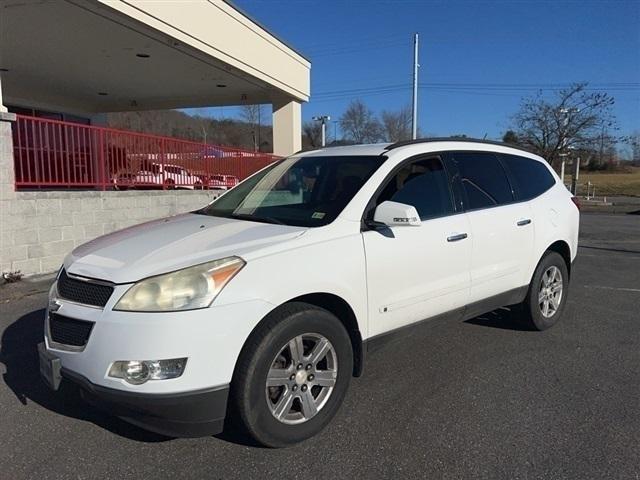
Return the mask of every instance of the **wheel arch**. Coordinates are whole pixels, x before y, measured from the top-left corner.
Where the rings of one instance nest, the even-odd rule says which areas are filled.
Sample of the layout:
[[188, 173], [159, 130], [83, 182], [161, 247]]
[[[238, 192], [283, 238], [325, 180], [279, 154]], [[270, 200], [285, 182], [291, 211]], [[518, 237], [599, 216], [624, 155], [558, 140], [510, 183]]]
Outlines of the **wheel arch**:
[[349, 303], [339, 296], [334, 294], [322, 292], [301, 295], [286, 302], [285, 304], [293, 302], [304, 302], [327, 310], [337, 317], [345, 327], [349, 335], [354, 355], [353, 376], [358, 377], [362, 375], [364, 364], [364, 352], [362, 338], [356, 315]]
[[566, 241], [562, 240], [557, 240], [547, 247], [545, 253], [548, 251], [553, 251], [561, 255], [565, 262], [567, 269], [570, 278], [571, 274], [571, 250], [569, 245]]
[[[364, 348], [357, 318], [353, 309], [348, 302], [341, 297], [335, 294], [324, 292], [314, 292], [297, 296], [282, 303], [277, 306], [269, 312], [256, 324], [247, 337], [241, 349], [240, 357], [245, 350], [247, 345], [255, 332], [259, 330], [277, 310], [291, 303], [304, 303], [327, 310], [334, 315], [345, 327], [349, 335], [353, 352], [354, 365], [353, 366], [353, 376], [357, 377], [361, 376], [364, 365]], [[234, 369], [234, 377], [237, 366], [237, 360]]]

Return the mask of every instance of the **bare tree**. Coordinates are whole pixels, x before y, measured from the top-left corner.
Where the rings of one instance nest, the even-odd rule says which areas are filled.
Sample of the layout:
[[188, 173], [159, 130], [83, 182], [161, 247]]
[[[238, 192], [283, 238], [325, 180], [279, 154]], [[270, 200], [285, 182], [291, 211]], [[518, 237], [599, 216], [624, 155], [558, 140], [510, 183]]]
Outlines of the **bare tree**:
[[242, 120], [249, 124], [253, 125], [257, 125], [260, 115], [261, 105], [255, 104], [257, 105], [241, 105], [240, 116]]
[[321, 139], [322, 135], [321, 126], [320, 122], [314, 121], [309, 122], [305, 122], [303, 125], [303, 135], [304, 147], [315, 149], [321, 147]]
[[632, 162], [638, 166], [640, 166], [640, 130], [637, 130], [622, 139], [628, 148], [629, 152], [629, 158]]
[[390, 142], [396, 142], [410, 139], [412, 134], [411, 129], [412, 113], [411, 106], [406, 106], [397, 111], [383, 111], [381, 116], [384, 130], [385, 139]]
[[345, 138], [356, 143], [373, 143], [383, 139], [384, 135], [383, 127], [372, 111], [360, 100], [354, 100], [349, 105], [347, 109], [341, 117], [339, 121], [341, 130], [344, 134]]
[[258, 104], [253, 105], [241, 105], [240, 117], [250, 126], [254, 150], [258, 151], [261, 141], [262, 106]]
[[[173, 110], [163, 111], [143, 111], [108, 113], [107, 118], [108, 125], [113, 127], [185, 139], [200, 142], [205, 141], [211, 144], [233, 146], [245, 149], [254, 149], [253, 139], [246, 133], [252, 131], [252, 126], [238, 119], [225, 118], [219, 119]], [[268, 121], [261, 128], [262, 139], [261, 150], [267, 152], [272, 151], [272, 128]], [[199, 112], [205, 114], [208, 112]]]
[[561, 153], [570, 148], [581, 149], [594, 147], [602, 137], [602, 126], [613, 127], [615, 119], [611, 111], [614, 100], [608, 93], [588, 91], [586, 83], [578, 83], [559, 91], [555, 99], [549, 101], [543, 97], [541, 92], [533, 97], [523, 99], [520, 109], [512, 118], [512, 129], [520, 145], [531, 149], [546, 159], [553, 165], [557, 165]]
[[503, 136], [502, 139], [503, 142], [509, 144], [515, 145], [519, 145], [520, 144], [520, 140], [517, 134], [517, 133], [512, 130], [507, 130]]

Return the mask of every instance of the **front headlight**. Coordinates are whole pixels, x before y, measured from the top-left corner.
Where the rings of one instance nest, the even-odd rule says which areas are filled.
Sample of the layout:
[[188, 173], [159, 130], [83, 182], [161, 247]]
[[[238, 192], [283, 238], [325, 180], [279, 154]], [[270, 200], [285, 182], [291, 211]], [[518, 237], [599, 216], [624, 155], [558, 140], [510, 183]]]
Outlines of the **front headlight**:
[[115, 306], [113, 310], [145, 312], [160, 312], [190, 310], [208, 307], [223, 288], [246, 263], [238, 257], [228, 257], [222, 259], [190, 267], [177, 271], [145, 279], [132, 286], [122, 297]]

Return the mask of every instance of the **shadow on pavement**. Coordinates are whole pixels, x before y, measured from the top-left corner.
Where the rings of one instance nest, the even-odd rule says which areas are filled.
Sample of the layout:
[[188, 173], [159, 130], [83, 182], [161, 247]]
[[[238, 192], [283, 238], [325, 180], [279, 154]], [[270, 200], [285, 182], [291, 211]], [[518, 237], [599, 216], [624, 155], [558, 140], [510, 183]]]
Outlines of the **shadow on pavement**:
[[517, 331], [534, 331], [534, 329], [523, 322], [518, 318], [517, 310], [510, 307], [503, 307], [498, 309], [471, 319], [465, 320], [465, 323], [480, 326], [494, 328]]
[[0, 355], [0, 362], [5, 365], [6, 372], [3, 376], [4, 381], [21, 403], [25, 406], [29, 400], [49, 410], [65, 416], [91, 422], [116, 434], [129, 439], [142, 442], [163, 442], [171, 439], [133, 426], [116, 417], [107, 415], [84, 402], [80, 397], [78, 388], [68, 382], [63, 381], [58, 392], [51, 391], [40, 378], [37, 349], [37, 344], [42, 341], [44, 325], [44, 309], [39, 309], [23, 316], [7, 327], [2, 336]]

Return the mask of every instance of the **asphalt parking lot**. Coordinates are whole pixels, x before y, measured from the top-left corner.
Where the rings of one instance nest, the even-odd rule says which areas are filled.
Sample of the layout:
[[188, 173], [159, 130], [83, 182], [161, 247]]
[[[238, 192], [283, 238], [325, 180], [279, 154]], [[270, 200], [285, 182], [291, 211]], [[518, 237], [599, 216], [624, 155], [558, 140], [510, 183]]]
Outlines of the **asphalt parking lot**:
[[169, 439], [148, 433], [85, 405], [71, 387], [53, 395], [38, 378], [36, 344], [41, 341], [45, 282], [0, 286], [1, 305], [0, 398], [0, 477], [8, 479], [33, 478], [436, 478], [617, 478], [640, 479], [640, 215], [584, 215], [582, 219], [581, 246], [563, 322], [545, 333], [525, 330], [510, 311], [500, 310], [462, 323], [433, 321], [427, 330], [370, 355], [364, 377], [354, 380], [343, 407], [331, 425], [317, 437], [293, 448], [278, 450], [258, 448], [231, 430], [217, 437], [194, 439]]

